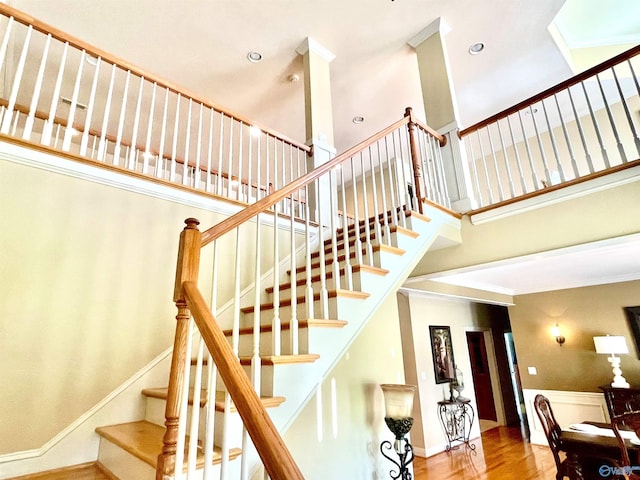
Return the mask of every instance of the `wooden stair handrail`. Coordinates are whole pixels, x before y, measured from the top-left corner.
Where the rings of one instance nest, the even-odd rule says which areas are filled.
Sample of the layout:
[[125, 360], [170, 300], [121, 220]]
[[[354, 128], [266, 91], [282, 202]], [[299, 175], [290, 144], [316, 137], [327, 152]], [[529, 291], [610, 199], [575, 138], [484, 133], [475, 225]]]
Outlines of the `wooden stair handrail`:
[[215, 362], [219, 374], [224, 382], [237, 410], [270, 478], [274, 480], [304, 480], [304, 477], [295, 462], [275, 426], [268, 415], [260, 399], [230, 346], [222, 330], [217, 323], [194, 281], [183, 282], [183, 290], [184, 296], [204, 341]]
[[20, 23], [27, 26], [31, 25], [33, 29], [46, 35], [50, 34], [54, 38], [63, 42], [68, 42], [70, 46], [83, 50], [110, 63], [129, 71], [175, 93], [180, 94], [224, 114], [224, 115], [233, 119], [258, 128], [263, 132], [309, 153], [310, 147], [287, 137], [243, 116], [233, 113], [221, 106], [214, 103], [209, 100], [137, 66], [130, 63], [121, 58], [111, 54], [35, 18], [22, 11], [0, 2], [0, 14], [13, 18]]
[[538, 102], [598, 74], [640, 54], [640, 44], [630, 49], [589, 69], [539, 93], [477, 123], [459, 131], [459, 136], [462, 137], [471, 133], [523, 109], [523, 108]]
[[[401, 119], [380, 131], [368, 139], [363, 141], [297, 179], [232, 216], [205, 230], [202, 234], [202, 246], [206, 245], [267, 209], [328, 172], [363, 149], [371, 145], [403, 125], [408, 125], [415, 120], [410, 112]], [[436, 138], [443, 146], [447, 139], [425, 125], [420, 125]]]

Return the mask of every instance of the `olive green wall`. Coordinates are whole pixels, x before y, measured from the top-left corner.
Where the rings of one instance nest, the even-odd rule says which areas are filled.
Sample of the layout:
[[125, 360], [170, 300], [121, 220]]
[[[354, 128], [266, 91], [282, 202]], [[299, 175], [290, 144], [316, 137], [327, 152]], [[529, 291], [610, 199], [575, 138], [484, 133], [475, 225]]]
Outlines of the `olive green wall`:
[[[515, 305], [508, 307], [515, 345], [518, 357], [523, 388], [556, 390], [598, 392], [598, 386], [611, 382], [613, 375], [606, 356], [595, 353], [593, 337], [608, 334], [625, 336], [630, 353], [622, 356], [621, 365], [624, 377], [632, 384], [640, 385], [640, 362], [623, 307], [640, 305], [640, 280], [526, 295], [515, 296]], [[551, 328], [557, 322], [566, 338], [565, 345], [559, 346], [551, 334]], [[529, 375], [526, 369], [530, 366], [537, 368], [537, 375]]]

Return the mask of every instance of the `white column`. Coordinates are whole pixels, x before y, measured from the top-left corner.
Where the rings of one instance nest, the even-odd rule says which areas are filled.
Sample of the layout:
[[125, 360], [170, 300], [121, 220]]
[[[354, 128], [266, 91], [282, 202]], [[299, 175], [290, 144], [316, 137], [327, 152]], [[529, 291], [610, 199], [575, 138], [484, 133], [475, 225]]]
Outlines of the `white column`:
[[[305, 120], [307, 144], [313, 147], [313, 157], [307, 157], [307, 172], [325, 163], [335, 156], [336, 151], [333, 145], [334, 140], [330, 74], [330, 64], [336, 56], [312, 38], [307, 37], [295, 51], [303, 57], [305, 90]], [[320, 178], [318, 199], [332, 198], [336, 203], [337, 195], [328, 195], [330, 187], [329, 177]], [[309, 194], [311, 217], [317, 219], [317, 206], [315, 202], [315, 190], [310, 189]], [[329, 216], [331, 212], [337, 210], [328, 207], [322, 209], [324, 218], [321, 220], [324, 225], [331, 225]]]
[[440, 16], [433, 22], [410, 40], [408, 44], [415, 49], [419, 68], [426, 119], [428, 125], [447, 137], [447, 145], [442, 148], [442, 154], [448, 190], [453, 210], [464, 212], [477, 207], [477, 203], [473, 196], [471, 178], [463, 142], [458, 138], [458, 132], [460, 128], [457, 102], [448, 59], [445, 37], [450, 29]]

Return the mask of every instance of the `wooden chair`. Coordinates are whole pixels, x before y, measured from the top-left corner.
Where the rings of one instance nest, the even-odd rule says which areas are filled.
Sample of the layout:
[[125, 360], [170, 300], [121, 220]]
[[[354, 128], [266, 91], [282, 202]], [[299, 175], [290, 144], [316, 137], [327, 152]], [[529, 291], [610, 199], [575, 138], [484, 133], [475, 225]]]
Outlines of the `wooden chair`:
[[[622, 463], [621, 469], [624, 471], [624, 478], [631, 480], [640, 480], [640, 458], [634, 455], [635, 458], [631, 458], [627, 449], [625, 441], [621, 434], [621, 430], [633, 430], [640, 439], [640, 410], [633, 410], [617, 415], [612, 418], [612, 427], [620, 448]], [[633, 467], [637, 468], [639, 470], [633, 470]]]
[[561, 428], [555, 418], [549, 400], [544, 395], [538, 394], [534, 400], [534, 407], [542, 425], [550, 448], [553, 454], [557, 469], [556, 480], [562, 480], [567, 474], [566, 459], [560, 459], [560, 440]]

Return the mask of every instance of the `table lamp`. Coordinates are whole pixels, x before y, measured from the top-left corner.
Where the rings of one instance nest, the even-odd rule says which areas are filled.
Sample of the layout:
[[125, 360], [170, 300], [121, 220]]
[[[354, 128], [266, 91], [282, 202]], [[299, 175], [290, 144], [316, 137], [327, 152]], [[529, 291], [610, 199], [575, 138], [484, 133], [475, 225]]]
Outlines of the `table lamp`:
[[625, 338], [624, 336], [608, 336], [597, 336], [593, 338], [596, 351], [599, 354], [605, 354], [610, 355], [607, 360], [610, 362], [614, 376], [611, 386], [619, 388], [629, 388], [629, 384], [622, 375], [622, 372], [620, 368], [620, 358], [615, 356], [615, 354], [627, 354], [629, 353]]
[[407, 466], [414, 460], [414, 453], [411, 444], [406, 440], [405, 435], [410, 431], [414, 420], [412, 416], [414, 394], [417, 387], [411, 385], [382, 384], [381, 388], [383, 392], [385, 405], [385, 422], [390, 430], [395, 436], [394, 449], [400, 460], [397, 461], [385, 453], [384, 449], [392, 450], [391, 442], [387, 440], [381, 443], [380, 448], [382, 455], [398, 466], [399, 472], [392, 471], [390, 472], [392, 479], [410, 480], [412, 477]]

